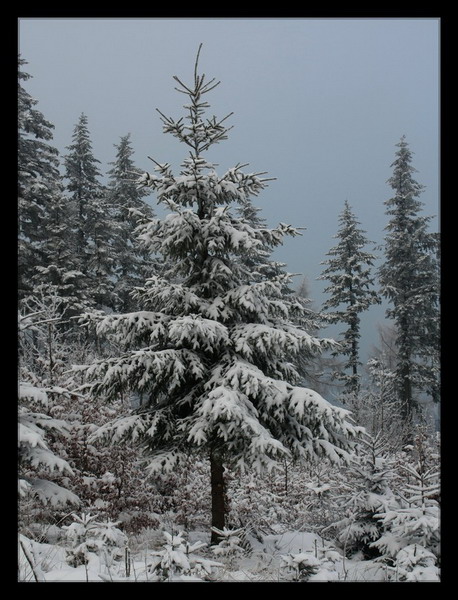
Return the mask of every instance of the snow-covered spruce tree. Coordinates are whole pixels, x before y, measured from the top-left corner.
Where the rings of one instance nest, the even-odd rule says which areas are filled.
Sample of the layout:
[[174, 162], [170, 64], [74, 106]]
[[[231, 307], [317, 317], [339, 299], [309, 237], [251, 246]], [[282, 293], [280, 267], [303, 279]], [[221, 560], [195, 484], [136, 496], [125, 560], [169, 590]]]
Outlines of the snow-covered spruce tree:
[[81, 501], [75, 494], [53, 481], [53, 472], [72, 474], [72, 470], [67, 461], [53, 452], [49, 444], [49, 436], [55, 434], [68, 435], [68, 424], [63, 420], [53, 418], [46, 414], [49, 401], [46, 389], [40, 388], [25, 382], [20, 382], [19, 389], [19, 433], [18, 437], [19, 449], [18, 453], [19, 465], [19, 493], [21, 501], [19, 507], [20, 521], [24, 516], [23, 509], [26, 498], [31, 497], [37, 498], [42, 504], [48, 504], [54, 507], [69, 504], [77, 505]]
[[86, 292], [90, 303], [98, 308], [114, 306], [114, 297], [112, 276], [116, 259], [112, 252], [114, 228], [104, 188], [100, 182], [99, 161], [93, 155], [87, 117], [83, 112], [75, 126], [71, 145], [66, 148], [70, 151], [65, 157], [65, 177], [68, 182], [67, 186], [74, 211], [73, 227], [76, 238], [76, 253], [79, 269], [86, 276], [82, 287]]
[[344, 208], [339, 218], [340, 226], [336, 237], [339, 241], [327, 254], [330, 258], [321, 264], [327, 265], [319, 279], [328, 280], [331, 284], [325, 290], [330, 296], [323, 305], [324, 310], [332, 310], [327, 316], [330, 323], [341, 323], [347, 326], [340, 339], [340, 347], [335, 354], [346, 357], [343, 367], [344, 371], [340, 369], [334, 376], [345, 383], [345, 392], [357, 396], [360, 386], [360, 377], [359, 368], [361, 364], [359, 359], [360, 315], [372, 305], [380, 301], [374, 287], [374, 280], [371, 274], [371, 268], [376, 257], [364, 250], [368, 242], [347, 200]]
[[[39, 512], [40, 519], [54, 519], [55, 514], [68, 504], [76, 505], [81, 501], [63, 480], [74, 473], [66, 458], [65, 453], [59, 440], [66, 440], [69, 435], [70, 427], [66, 418], [56, 418], [52, 413], [53, 404], [71, 396], [71, 392], [63, 387], [57, 373], [62, 370], [62, 352], [57, 351], [57, 345], [61, 348], [55, 326], [60, 320], [60, 316], [62, 299], [55, 295], [55, 304], [53, 308], [47, 296], [44, 310], [36, 310], [39, 305], [29, 305], [24, 301], [23, 312], [19, 316], [19, 332], [18, 345], [20, 366], [19, 377], [18, 439], [19, 501], [19, 520], [21, 527], [34, 520], [34, 516]], [[24, 312], [27, 306], [33, 306], [33, 312]]]
[[211, 581], [212, 571], [218, 567], [224, 567], [221, 563], [194, 555], [195, 551], [206, 546], [205, 542], [197, 541], [191, 544], [185, 538], [184, 532], [179, 532], [175, 534], [164, 531], [163, 533], [165, 541], [161, 550], [152, 552], [152, 560], [147, 566], [147, 571], [153, 575], [153, 581], [178, 581], [183, 580], [188, 577], [195, 581]]
[[[304, 531], [313, 531], [322, 535], [323, 531], [329, 532], [336, 513], [339, 509], [337, 500], [346, 484], [346, 469], [342, 469], [341, 465], [330, 465], [317, 458], [303, 468], [295, 466], [291, 470], [289, 487], [292, 491], [288, 493], [288, 504], [284, 507], [288, 510], [290, 527]], [[332, 533], [326, 537], [333, 540]]]
[[385, 202], [390, 220], [387, 226], [384, 249], [386, 258], [379, 270], [381, 293], [391, 302], [386, 316], [393, 320], [396, 328], [397, 362], [396, 369], [397, 393], [402, 406], [403, 418], [407, 425], [411, 422], [419, 392], [426, 392], [434, 402], [439, 400], [439, 305], [438, 234], [429, 232], [428, 225], [432, 218], [420, 215], [422, 204], [418, 198], [425, 188], [413, 179], [412, 154], [404, 135], [397, 146], [396, 159], [392, 165], [394, 174], [388, 181], [394, 192], [394, 196]]
[[440, 555], [440, 474], [438, 466], [438, 448], [431, 443], [430, 437], [423, 427], [417, 427], [412, 446], [414, 460], [410, 462], [404, 460], [399, 467], [405, 473], [404, 484], [396, 491], [401, 500], [399, 507], [382, 511], [377, 515], [384, 528], [384, 534], [372, 544], [381, 554], [381, 560], [388, 565], [390, 580], [403, 581], [439, 581]]
[[65, 205], [63, 198], [63, 188], [59, 168], [59, 158], [57, 149], [51, 145], [54, 127], [36, 107], [38, 101], [32, 98], [21, 84], [31, 77], [21, 69], [28, 63], [20, 57], [19, 62], [18, 106], [18, 236], [19, 240], [18, 255], [18, 285], [20, 299], [31, 293], [36, 285], [46, 282], [60, 284], [63, 280], [63, 272], [71, 270], [71, 258], [64, 247], [69, 245], [68, 241], [69, 233], [61, 227], [64, 220]]
[[96, 520], [97, 516], [82, 512], [81, 516], [73, 513], [73, 523], [62, 528], [66, 531], [66, 538], [72, 543], [72, 547], [66, 551], [66, 560], [70, 566], [75, 567], [89, 563], [91, 553], [101, 556], [108, 567], [113, 566], [114, 561], [120, 558], [127, 543], [127, 536], [116, 526], [120, 523], [114, 522], [103, 522]]
[[165, 218], [150, 220], [141, 236], [153, 253], [162, 256], [168, 267], [163, 276], [151, 276], [136, 294], [144, 310], [124, 315], [93, 316], [100, 334], [110, 334], [126, 348], [121, 355], [88, 366], [87, 373], [93, 391], [114, 398], [125, 389], [135, 391], [142, 399], [141, 406], [129, 416], [99, 429], [94, 437], [115, 443], [126, 437], [140, 442], [148, 456], [147, 474], [172, 469], [191, 453], [206, 454], [211, 462], [212, 526], [222, 531], [225, 526], [224, 464], [229, 463], [238, 469], [272, 469], [278, 460], [288, 457], [304, 460], [317, 456], [334, 461], [348, 461], [361, 429], [350, 423], [348, 410], [334, 408], [314, 391], [296, 386], [302, 377], [293, 363], [299, 355], [317, 353], [330, 344], [309, 335], [299, 324], [304, 309], [293, 294], [290, 299], [282, 294], [290, 276], [283, 272], [275, 277], [253, 280], [241, 257], [278, 246], [286, 235], [295, 235], [298, 231], [282, 223], [276, 229], [255, 228], [233, 214], [233, 207], [264, 188], [267, 183], [256, 174], [245, 174], [238, 165], [219, 176], [203, 155], [212, 145], [226, 138], [227, 130], [222, 119], [203, 117], [208, 106], [203, 97], [219, 83], [197, 73], [197, 57], [193, 82], [189, 87], [175, 76], [180, 91], [188, 97], [187, 116], [176, 121], [161, 114], [165, 130], [190, 148], [179, 175], [173, 175], [170, 165], [157, 163], [156, 173], [143, 175], [141, 182], [156, 191], [158, 200], [170, 212]]
[[129, 134], [120, 138], [120, 143], [116, 146], [116, 157], [114, 162], [110, 163], [112, 167], [108, 172], [107, 198], [115, 227], [113, 252], [116, 257], [116, 262], [114, 274], [116, 281], [114, 290], [116, 297], [115, 311], [126, 312], [134, 308], [133, 301], [130, 293], [134, 287], [142, 284], [151, 268], [149, 255], [140, 245], [135, 231], [140, 222], [152, 217], [152, 208], [143, 200], [146, 194], [145, 189], [138, 186], [137, 181], [140, 172], [135, 166], [132, 158], [134, 153], [132, 147]]
[[358, 553], [365, 559], [373, 558], [379, 554], [377, 550], [371, 543], [381, 538], [384, 528], [379, 513], [397, 507], [398, 505], [391, 487], [394, 476], [394, 462], [389, 455], [386, 441], [381, 434], [373, 436], [367, 436], [362, 440], [361, 451], [360, 455], [354, 459], [348, 471], [347, 492], [343, 494], [340, 504], [340, 510], [345, 512], [345, 517], [332, 525], [338, 532], [337, 538], [345, 554], [350, 557]]
[[53, 288], [62, 300], [60, 309], [62, 320], [66, 322], [66, 330], [72, 327], [71, 317], [81, 313], [88, 305], [88, 299], [84, 285], [85, 276], [80, 269], [80, 265], [75, 250], [75, 240], [72, 229], [69, 225], [73, 220], [73, 216], [68, 206], [68, 202], [63, 193], [52, 199], [48, 213], [45, 218], [44, 237], [41, 244], [41, 252], [42, 264], [36, 266], [36, 273], [32, 280], [35, 284], [31, 297], [35, 296], [38, 289]]

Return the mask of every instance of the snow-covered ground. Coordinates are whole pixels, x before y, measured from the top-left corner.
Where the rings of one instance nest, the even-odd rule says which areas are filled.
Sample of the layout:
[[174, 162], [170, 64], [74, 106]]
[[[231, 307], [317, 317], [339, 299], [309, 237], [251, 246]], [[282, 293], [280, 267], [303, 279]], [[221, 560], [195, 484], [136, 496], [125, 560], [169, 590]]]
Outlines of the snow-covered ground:
[[[157, 581], [234, 582], [316, 581], [386, 581], [385, 567], [379, 563], [344, 559], [341, 553], [317, 534], [308, 532], [288, 531], [282, 533], [263, 536], [262, 541], [250, 539], [251, 549], [250, 553], [236, 553], [231, 556], [214, 555], [207, 543], [208, 536], [201, 532], [190, 533], [187, 553], [182, 551], [183, 546], [177, 544], [173, 549], [169, 544], [169, 552], [165, 551], [164, 539], [156, 533], [145, 537], [136, 549], [131, 549], [130, 573], [126, 575], [126, 562], [124, 557], [112, 562], [107, 553], [90, 553], [88, 565], [68, 566], [65, 545], [33, 542], [20, 535], [20, 581], [67, 582], [153, 582]], [[163, 570], [160, 577], [152, 567], [161, 559], [169, 562], [169, 570], [166, 576]]]

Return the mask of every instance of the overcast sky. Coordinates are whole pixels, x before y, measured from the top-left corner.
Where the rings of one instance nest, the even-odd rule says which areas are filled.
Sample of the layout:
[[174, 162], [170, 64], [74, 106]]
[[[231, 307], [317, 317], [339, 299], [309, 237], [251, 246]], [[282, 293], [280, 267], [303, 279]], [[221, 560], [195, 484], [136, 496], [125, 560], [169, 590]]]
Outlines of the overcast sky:
[[[324, 299], [322, 292], [325, 282], [317, 282], [325, 255], [335, 243], [339, 215], [347, 199], [371, 241], [381, 243], [387, 221], [383, 203], [392, 193], [387, 183], [399, 138], [405, 134], [414, 154], [417, 181], [427, 187], [421, 197], [426, 215], [439, 215], [439, 21], [435, 19], [301, 19], [189, 19], [19, 19], [19, 51], [28, 64], [25, 70], [34, 78], [25, 83], [27, 91], [39, 101], [38, 108], [55, 126], [54, 144], [64, 156], [80, 113], [87, 114], [95, 157], [101, 161], [101, 170], [106, 174], [120, 138], [130, 132], [137, 166], [150, 171], [152, 166], [147, 156], [178, 166], [188, 151], [174, 138], [164, 135], [156, 108], [173, 117], [181, 116], [184, 96], [174, 90], [173, 74], [191, 82], [197, 46], [203, 42], [199, 71], [222, 82], [208, 97], [211, 114], [221, 117], [232, 111], [230, 138], [210, 151], [208, 159], [219, 164], [219, 173], [241, 161], [254, 171], [266, 171], [276, 179], [255, 201], [270, 226], [281, 221], [306, 228], [301, 238], [288, 239], [275, 257], [287, 263], [287, 270], [307, 276], [312, 297], [318, 306]], [[384, 319], [380, 307], [365, 314], [363, 352], [377, 342], [376, 323]]]

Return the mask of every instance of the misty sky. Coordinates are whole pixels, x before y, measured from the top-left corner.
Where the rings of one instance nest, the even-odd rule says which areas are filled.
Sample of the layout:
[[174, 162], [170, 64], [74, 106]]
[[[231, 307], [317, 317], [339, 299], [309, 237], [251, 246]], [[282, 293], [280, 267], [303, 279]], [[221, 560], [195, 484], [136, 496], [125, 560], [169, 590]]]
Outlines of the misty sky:
[[[75, 125], [83, 111], [87, 116], [95, 155], [104, 174], [111, 166], [120, 137], [130, 133], [136, 164], [142, 169], [153, 170], [147, 155], [178, 167], [188, 150], [175, 139], [163, 133], [156, 107], [169, 116], [180, 117], [185, 97], [174, 90], [173, 74], [191, 82], [197, 46], [203, 42], [199, 71], [222, 82], [207, 98], [211, 105], [210, 114], [222, 117], [232, 111], [230, 137], [208, 153], [208, 160], [219, 164], [218, 173], [238, 163], [250, 163], [246, 170], [265, 171], [277, 179], [255, 201], [270, 226], [282, 222], [306, 228], [301, 238], [290, 238], [274, 257], [287, 263], [287, 270], [307, 277], [316, 306], [323, 301], [322, 291], [327, 283], [315, 281], [324, 268], [320, 263], [335, 242], [339, 215], [347, 198], [369, 239], [381, 244], [387, 220], [383, 203], [392, 193], [387, 183], [399, 138], [405, 134], [414, 154], [413, 165], [418, 171], [415, 178], [427, 188], [420, 198], [424, 203], [424, 214], [439, 216], [439, 19], [278, 19], [124, 19], [19, 19], [19, 51], [28, 64], [24, 70], [34, 77], [25, 84], [27, 91], [39, 101], [37, 108], [55, 125], [54, 144], [64, 156]], [[378, 306], [364, 316], [363, 354], [377, 341], [376, 323], [383, 320], [383, 309]], [[438, 229], [438, 217], [432, 224]]]

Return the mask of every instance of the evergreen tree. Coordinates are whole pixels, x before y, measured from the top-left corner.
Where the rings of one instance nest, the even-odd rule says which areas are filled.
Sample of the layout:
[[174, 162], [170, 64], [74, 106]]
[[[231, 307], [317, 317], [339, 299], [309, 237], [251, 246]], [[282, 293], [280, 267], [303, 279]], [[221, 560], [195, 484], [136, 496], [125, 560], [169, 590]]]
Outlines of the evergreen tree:
[[111, 163], [113, 167], [108, 172], [109, 177], [107, 193], [107, 197], [116, 230], [115, 234], [113, 251], [116, 256], [115, 277], [116, 310], [126, 312], [134, 308], [131, 292], [134, 287], [143, 283], [146, 277], [148, 267], [152, 268], [148, 253], [141, 247], [137, 238], [136, 230], [140, 222], [152, 217], [152, 209], [143, 199], [146, 195], [145, 188], [139, 188], [136, 182], [139, 172], [132, 159], [133, 153], [130, 140], [130, 134], [122, 137], [116, 148], [116, 160]]
[[85, 279], [78, 262], [78, 258], [75, 252], [75, 240], [72, 229], [69, 225], [73, 219], [73, 215], [63, 192], [53, 199], [46, 217], [44, 231], [45, 236], [41, 241], [41, 253], [43, 260], [43, 264], [36, 267], [36, 274], [32, 280], [35, 284], [32, 297], [42, 288], [54, 289], [62, 300], [61, 313], [62, 318], [66, 319], [82, 312], [88, 304], [88, 299], [84, 286]]
[[340, 371], [334, 375], [345, 382], [345, 391], [356, 396], [360, 387], [359, 360], [360, 314], [379, 301], [378, 296], [373, 287], [373, 279], [370, 273], [370, 268], [373, 264], [375, 257], [362, 249], [369, 243], [364, 235], [365, 232], [358, 227], [359, 223], [346, 200], [345, 207], [339, 219], [340, 227], [336, 236], [340, 242], [326, 254], [332, 258], [323, 262], [327, 266], [320, 278], [330, 281], [331, 285], [325, 289], [325, 293], [330, 294], [330, 298], [324, 303], [324, 309], [335, 309], [328, 316], [329, 322], [346, 324], [347, 328], [342, 335], [338, 352], [347, 358], [344, 366], [345, 372]]
[[98, 308], [114, 306], [114, 297], [112, 276], [114, 270], [115, 258], [112, 251], [114, 231], [111, 215], [107, 201], [105, 191], [99, 180], [100, 174], [98, 166], [99, 161], [94, 157], [88, 127], [88, 120], [85, 114], [81, 114], [79, 121], [75, 127], [71, 145], [67, 148], [69, 152], [65, 159], [65, 176], [68, 181], [67, 189], [71, 194], [71, 199], [74, 209], [74, 218], [73, 225], [76, 238], [76, 253], [80, 271], [84, 274], [85, 280], [81, 287], [86, 291], [90, 302]]
[[[298, 233], [291, 227], [282, 223], [275, 229], [255, 228], [231, 213], [232, 206], [261, 191], [267, 183], [256, 174], [245, 174], [238, 166], [219, 176], [202, 154], [211, 146], [227, 137], [227, 129], [217, 117], [203, 118], [208, 105], [203, 97], [219, 83], [197, 74], [197, 60], [193, 83], [190, 87], [175, 77], [181, 92], [188, 96], [187, 119], [174, 120], [161, 114], [165, 131], [175, 136], [191, 149], [180, 174], [176, 177], [168, 164], [157, 164], [156, 174], [144, 174], [142, 181], [156, 191], [158, 199], [170, 212], [165, 218], [150, 220], [142, 235], [152, 252], [164, 257], [168, 271], [162, 276], [151, 276], [137, 294], [145, 310], [125, 315], [94, 316], [99, 332], [111, 336], [126, 349], [121, 355], [89, 366], [86, 373], [93, 382], [93, 392], [113, 397], [128, 388], [142, 396], [141, 406], [129, 416], [99, 429], [94, 437], [115, 443], [125, 437], [139, 441], [148, 454], [148, 473], [170, 470], [194, 452], [209, 455], [212, 498], [212, 526], [224, 531], [226, 517], [224, 469], [225, 461], [239, 468], [272, 469], [278, 460], [288, 457], [304, 460], [317, 456], [334, 461], [348, 460], [360, 431], [347, 420], [348, 412], [331, 406], [314, 391], [297, 386], [301, 378], [293, 363], [300, 354], [314, 355], [327, 346], [325, 342], [313, 337], [298, 325], [303, 308], [294, 295], [285, 298], [284, 289], [290, 278], [284, 271], [276, 277], [250, 280], [249, 270], [239, 257], [279, 246], [285, 236]], [[213, 529], [213, 542], [218, 537]]]
[[437, 449], [433, 447], [426, 431], [422, 428], [418, 428], [413, 440], [413, 445], [409, 447], [413, 452], [413, 461], [404, 460], [399, 467], [407, 476], [398, 490], [401, 501], [400, 506], [381, 511], [378, 516], [385, 530], [383, 535], [371, 545], [382, 553], [381, 560], [388, 565], [390, 580], [403, 581], [439, 581], [440, 553], [440, 475], [437, 463], [438, 458]]
[[48, 396], [45, 390], [31, 385], [26, 382], [21, 382], [19, 387], [20, 399], [19, 414], [19, 492], [22, 500], [31, 495], [37, 498], [44, 504], [49, 504], [53, 507], [68, 504], [79, 504], [79, 498], [73, 493], [52, 480], [52, 474], [55, 470], [60, 473], [72, 474], [73, 472], [67, 461], [53, 452], [49, 445], [48, 435], [58, 434], [65, 435], [69, 432], [67, 424], [64, 420], [53, 419], [42, 410], [48, 406]]
[[387, 449], [387, 441], [379, 434], [375, 436], [367, 436], [362, 442], [360, 455], [354, 459], [348, 472], [347, 486], [349, 490], [343, 497], [338, 512], [345, 510], [345, 517], [332, 525], [338, 529], [337, 538], [347, 556], [352, 556], [360, 552], [365, 559], [375, 558], [379, 553], [372, 543], [381, 538], [384, 530], [379, 513], [398, 507], [391, 485], [394, 475], [394, 462], [389, 456]]
[[[32, 98], [21, 84], [31, 77], [21, 69], [27, 62], [23, 59], [19, 59], [18, 106], [18, 224], [19, 230], [18, 273], [20, 298], [33, 290], [34, 285], [43, 281], [38, 275], [37, 268], [48, 267], [49, 255], [48, 241], [50, 237], [49, 227], [57, 210], [57, 206], [62, 207], [62, 191], [58, 152], [51, 144], [53, 126], [36, 107], [38, 101]], [[53, 263], [57, 257], [54, 252]]]
[[404, 422], [410, 424], [420, 391], [426, 392], [434, 401], [438, 401], [439, 389], [439, 311], [438, 234], [429, 232], [428, 227], [431, 217], [420, 216], [422, 204], [418, 198], [424, 189], [413, 177], [412, 154], [404, 135], [397, 146], [396, 159], [392, 165], [394, 174], [388, 181], [394, 192], [394, 196], [385, 202], [390, 220], [386, 228], [385, 247], [385, 261], [379, 270], [381, 293], [391, 302], [386, 316], [393, 320], [396, 328], [397, 361], [396, 370], [397, 392], [402, 407]]
[[[54, 393], [61, 397], [67, 391], [53, 386], [48, 364], [47, 373], [46, 386], [40, 376], [22, 365], [19, 384], [18, 437], [18, 444], [20, 511], [20, 519], [24, 520], [26, 501], [30, 498], [36, 498], [43, 504], [49, 504], [53, 507], [80, 503], [79, 498], [65, 487], [56, 482], [55, 472], [70, 475], [74, 472], [61, 453], [56, 453], [52, 447], [52, 441], [55, 436], [67, 436], [69, 431], [68, 424], [64, 419], [56, 419], [49, 415], [50, 397]], [[26, 356], [30, 336], [44, 325], [39, 313], [21, 315], [19, 319], [19, 349], [21, 360]]]
[[[84, 304], [84, 285], [75, 250], [75, 240], [71, 224], [75, 221], [70, 203], [64, 194], [64, 187], [59, 169], [59, 158], [58, 151], [48, 143], [52, 138], [52, 126], [35, 107], [36, 103], [19, 83], [18, 114], [19, 127], [18, 146], [19, 223], [19, 296], [21, 301], [35, 294], [36, 290], [44, 286], [51, 286], [64, 301], [60, 303], [61, 315], [67, 317], [82, 311]], [[20, 70], [20, 80], [27, 80], [30, 76]], [[20, 67], [27, 63], [23, 59], [19, 59]]]

